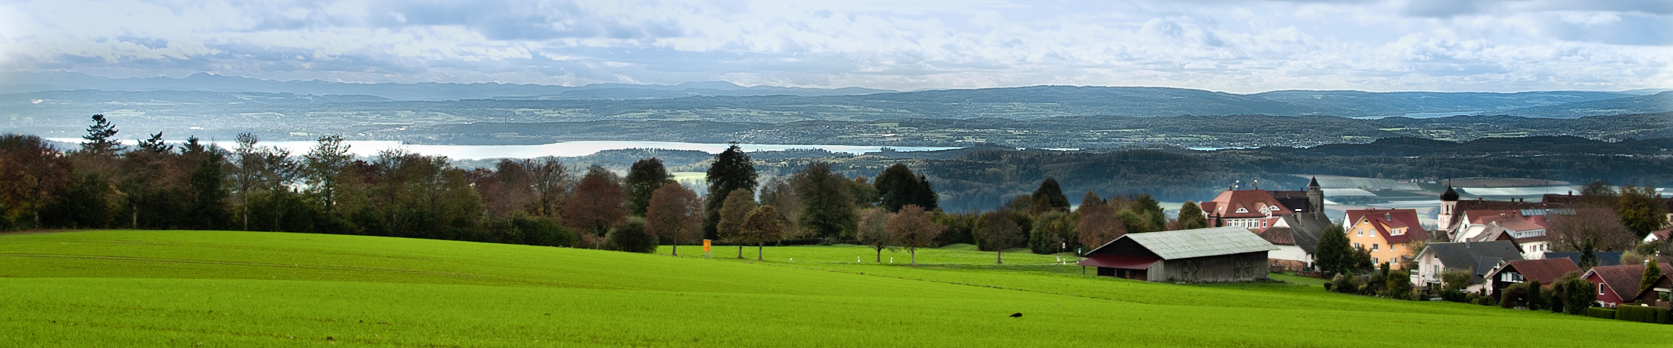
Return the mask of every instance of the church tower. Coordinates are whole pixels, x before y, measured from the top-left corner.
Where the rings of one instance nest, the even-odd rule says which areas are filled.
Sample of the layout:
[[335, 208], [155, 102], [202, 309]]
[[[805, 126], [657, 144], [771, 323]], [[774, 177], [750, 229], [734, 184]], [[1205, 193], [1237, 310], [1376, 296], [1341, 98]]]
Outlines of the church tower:
[[1437, 230], [1445, 230], [1451, 228], [1453, 221], [1457, 214], [1456, 208], [1459, 200], [1459, 195], [1450, 184], [1449, 182], [1445, 191], [1440, 196], [1441, 204], [1440, 211], [1437, 217]]
[[1316, 177], [1313, 177], [1308, 185], [1306, 194], [1308, 199], [1308, 211], [1323, 213], [1324, 211], [1324, 198], [1321, 186], [1317, 182]]

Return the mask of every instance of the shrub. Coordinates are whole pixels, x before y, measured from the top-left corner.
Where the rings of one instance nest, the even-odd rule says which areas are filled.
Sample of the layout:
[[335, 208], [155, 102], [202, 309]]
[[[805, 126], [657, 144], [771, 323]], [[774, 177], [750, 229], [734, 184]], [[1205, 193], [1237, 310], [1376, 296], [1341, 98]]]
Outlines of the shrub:
[[1660, 316], [1664, 316], [1666, 311], [1660, 308], [1653, 307], [1627, 306], [1623, 305], [1615, 309], [1615, 315], [1614, 319], [1628, 321], [1650, 323], [1654, 323], [1658, 322]]
[[1539, 281], [1533, 280], [1528, 283], [1527, 292], [1525, 299], [1525, 307], [1530, 310], [1538, 310], [1544, 308], [1547, 301], [1542, 292], [1542, 287]]
[[1473, 299], [1467, 294], [1458, 290], [1445, 290], [1440, 293], [1442, 299], [1449, 302], [1458, 302], [1463, 303], [1471, 301]]
[[1611, 319], [1615, 319], [1616, 315], [1616, 310], [1612, 309], [1602, 308], [1598, 308], [1595, 307], [1591, 308], [1585, 308], [1585, 315], [1597, 318]]
[[1354, 281], [1355, 277], [1349, 276], [1345, 274], [1337, 274], [1331, 281], [1331, 291], [1340, 293], [1351, 294], [1355, 294], [1359, 293], [1360, 288]]
[[1524, 307], [1526, 302], [1526, 297], [1529, 292], [1527, 284], [1519, 283], [1510, 286], [1501, 291], [1499, 295], [1499, 306], [1502, 308], [1509, 308]]
[[606, 244], [609, 249], [622, 251], [646, 253], [654, 253], [658, 245], [656, 236], [650, 235], [644, 231], [644, 223], [642, 219], [635, 218], [630, 220], [620, 228], [610, 231], [606, 236]]

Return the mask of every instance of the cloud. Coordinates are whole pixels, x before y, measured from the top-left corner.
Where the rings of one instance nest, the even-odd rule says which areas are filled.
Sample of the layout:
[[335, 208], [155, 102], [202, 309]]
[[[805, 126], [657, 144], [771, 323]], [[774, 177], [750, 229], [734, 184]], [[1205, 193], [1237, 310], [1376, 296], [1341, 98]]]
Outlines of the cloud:
[[819, 3], [763, 1], [759, 2], [347, 0], [159, 2], [137, 0], [91, 3], [80, 0], [26, 1], [0, 3], [0, 71], [75, 71], [107, 76], [183, 76], [201, 72], [274, 79], [311, 79], [360, 82], [485, 82], [575, 84], [627, 81], [664, 84], [712, 80], [811, 87], [954, 88], [1051, 84], [1170, 86], [1244, 92], [1278, 89], [1449, 90], [1620, 89], [1673, 87], [1668, 71], [1673, 62], [1673, 5], [1666, 1], [1455, 0], [1141, 1], [1109, 3], [1044, 3], [1013, 1], [848, 1]]

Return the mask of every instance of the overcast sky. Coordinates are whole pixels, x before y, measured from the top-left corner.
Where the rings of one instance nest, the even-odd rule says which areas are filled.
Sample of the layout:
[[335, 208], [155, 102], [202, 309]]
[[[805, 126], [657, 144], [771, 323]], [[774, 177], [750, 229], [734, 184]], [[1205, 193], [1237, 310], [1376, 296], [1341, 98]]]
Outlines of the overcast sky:
[[746, 85], [885, 88], [898, 90], [1038, 85], [1168, 86], [1244, 93], [1283, 89], [1431, 90], [1442, 91], [1613, 90], [1673, 87], [1673, 0], [1536, 0], [1514, 1], [1451, 0], [1143, 1], [1101, 2], [1001, 1], [758, 1], [754, 2], [508, 1], [151, 1], [7, 0], [0, 4], [0, 71], [69, 71], [109, 77], [184, 76], [200, 72], [267, 79], [366, 82], [491, 82], [577, 85], [604, 82], [665, 84], [721, 80]]

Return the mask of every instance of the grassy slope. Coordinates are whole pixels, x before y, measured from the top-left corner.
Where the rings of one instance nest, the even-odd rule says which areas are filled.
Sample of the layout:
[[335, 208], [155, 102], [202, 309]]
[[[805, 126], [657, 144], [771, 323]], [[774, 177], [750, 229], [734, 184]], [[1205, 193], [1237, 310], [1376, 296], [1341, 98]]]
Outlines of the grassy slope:
[[[1054, 266], [1054, 255], [1007, 254], [1007, 266], [990, 266], [993, 254], [962, 250], [919, 250], [920, 268], [852, 262], [852, 257], [872, 254], [862, 247], [791, 247], [766, 249], [768, 262], [696, 258], [698, 247], [682, 247], [682, 258], [585, 250], [369, 237], [273, 233], [96, 231], [92, 232], [0, 235], [0, 346], [35, 345], [104, 346], [147, 345], [270, 346], [352, 344], [472, 346], [602, 345], [694, 346], [959, 346], [1119, 344], [1143, 346], [1500, 346], [1505, 342], [1537, 342], [1552, 346], [1660, 346], [1673, 332], [1671, 327], [1444, 303], [1415, 303], [1322, 293], [1315, 285], [1266, 284], [1208, 285], [1158, 284], [1079, 276], [1077, 266]], [[734, 248], [716, 248], [719, 256], [736, 256]]]

